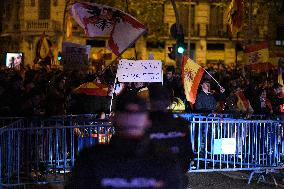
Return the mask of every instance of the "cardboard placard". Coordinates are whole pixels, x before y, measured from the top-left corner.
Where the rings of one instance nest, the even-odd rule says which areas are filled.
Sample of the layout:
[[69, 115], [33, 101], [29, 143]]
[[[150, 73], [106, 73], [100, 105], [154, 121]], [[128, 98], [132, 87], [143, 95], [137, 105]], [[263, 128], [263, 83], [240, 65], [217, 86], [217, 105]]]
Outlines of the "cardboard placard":
[[163, 81], [162, 68], [162, 64], [161, 60], [129, 60], [123, 59], [119, 61], [119, 63], [117, 71], [117, 77], [119, 82], [161, 82]]

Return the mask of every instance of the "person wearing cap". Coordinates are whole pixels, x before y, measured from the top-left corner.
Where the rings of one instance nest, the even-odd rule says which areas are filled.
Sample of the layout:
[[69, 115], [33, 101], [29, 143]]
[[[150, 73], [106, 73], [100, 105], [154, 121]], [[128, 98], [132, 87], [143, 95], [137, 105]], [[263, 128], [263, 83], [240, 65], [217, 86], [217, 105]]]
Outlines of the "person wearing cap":
[[145, 135], [146, 130], [151, 126], [145, 101], [132, 93], [133, 94], [122, 94], [117, 98], [116, 105], [116, 111], [113, 118], [113, 124], [116, 131], [109, 144], [105, 145], [96, 145], [90, 148], [83, 149], [76, 161], [75, 166], [72, 172], [71, 177], [67, 182], [65, 186], [66, 189], [77, 188], [101, 189], [106, 188], [127, 188], [164, 189], [176, 189], [180, 188], [181, 182], [181, 169], [170, 157], [159, 157], [154, 153], [150, 144]]

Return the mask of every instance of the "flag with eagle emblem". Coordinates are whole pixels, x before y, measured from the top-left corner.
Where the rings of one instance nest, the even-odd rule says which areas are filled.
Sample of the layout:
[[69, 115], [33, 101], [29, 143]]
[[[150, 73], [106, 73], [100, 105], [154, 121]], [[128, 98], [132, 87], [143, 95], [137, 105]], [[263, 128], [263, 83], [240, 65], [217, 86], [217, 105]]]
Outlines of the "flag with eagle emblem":
[[71, 15], [80, 26], [84, 29], [86, 34], [90, 37], [108, 37], [108, 47], [114, 54], [118, 56], [121, 54], [129, 47], [146, 31], [146, 27], [140, 22], [130, 15], [125, 13], [122, 11], [109, 6], [101, 5], [93, 3], [73, 3], [71, 10]]
[[266, 42], [259, 42], [261, 43], [249, 44], [244, 46], [244, 61], [246, 65], [246, 67], [252, 69], [250, 70], [255, 70], [260, 72], [263, 71], [267, 71], [273, 68], [273, 66], [270, 62], [269, 58], [269, 54], [268, 43]]
[[185, 56], [183, 56], [182, 61], [182, 78], [184, 89], [187, 101], [188, 101], [192, 104], [194, 104], [196, 99], [197, 91], [200, 81], [204, 73], [204, 69], [199, 65], [196, 63], [191, 59]]

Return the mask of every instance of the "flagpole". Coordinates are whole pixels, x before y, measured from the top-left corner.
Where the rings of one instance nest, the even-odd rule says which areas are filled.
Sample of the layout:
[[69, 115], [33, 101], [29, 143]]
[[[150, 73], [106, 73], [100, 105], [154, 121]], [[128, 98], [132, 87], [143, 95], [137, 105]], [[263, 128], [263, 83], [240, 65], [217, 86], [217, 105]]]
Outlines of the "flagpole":
[[215, 78], [205, 69], [201, 66], [200, 66], [211, 78], [215, 81], [220, 88], [223, 88]]
[[117, 80], [117, 78], [116, 76], [114, 82], [113, 91], [111, 97], [110, 108], [109, 106], [110, 112], [111, 114], [112, 109], [113, 101], [115, 89]]

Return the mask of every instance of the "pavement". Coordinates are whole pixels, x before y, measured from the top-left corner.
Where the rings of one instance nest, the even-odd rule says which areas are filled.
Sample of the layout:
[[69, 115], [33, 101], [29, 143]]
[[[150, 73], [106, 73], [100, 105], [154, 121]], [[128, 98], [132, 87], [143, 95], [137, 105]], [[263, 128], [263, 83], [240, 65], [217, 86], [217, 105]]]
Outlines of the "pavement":
[[[260, 174], [255, 174], [250, 184], [248, 184], [248, 180], [251, 172], [239, 171], [237, 172], [218, 172], [196, 173], [187, 173], [188, 178], [189, 182], [187, 189], [225, 189], [229, 188], [230, 189], [259, 189], [284, 188], [284, 183], [282, 180], [284, 174], [277, 173], [273, 173], [278, 185], [276, 186], [270, 174], [265, 175], [264, 179], [260, 179], [258, 183], [258, 178], [262, 178]], [[38, 189], [63, 189], [63, 183], [54, 183], [52, 184], [31, 185], [27, 185], [23, 188]]]
[[258, 183], [258, 178], [264, 178], [260, 176], [262, 175], [255, 174], [250, 184], [248, 184], [248, 180], [250, 175], [250, 172], [212, 172], [210, 173], [188, 173], [189, 185], [190, 186], [186, 189], [209, 189], [207, 188], [214, 189], [226, 188], [233, 189], [255, 189], [280, 188], [284, 188], [284, 184], [282, 180], [282, 175], [278, 174], [274, 175], [278, 185], [276, 186], [271, 176], [272, 175], [265, 175], [264, 179], [260, 179]]

